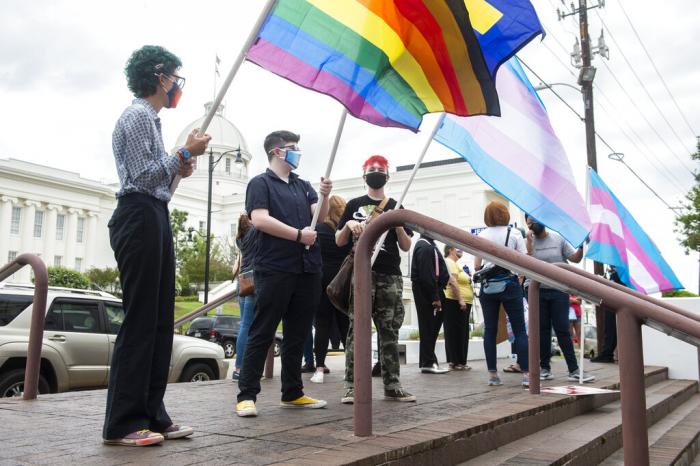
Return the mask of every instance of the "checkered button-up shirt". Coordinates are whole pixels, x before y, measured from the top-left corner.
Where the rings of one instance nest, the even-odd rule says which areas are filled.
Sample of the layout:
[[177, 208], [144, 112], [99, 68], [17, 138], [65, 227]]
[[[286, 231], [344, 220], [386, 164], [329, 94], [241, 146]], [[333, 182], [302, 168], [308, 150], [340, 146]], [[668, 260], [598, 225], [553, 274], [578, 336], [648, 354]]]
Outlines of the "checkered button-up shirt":
[[155, 110], [147, 100], [138, 98], [124, 111], [117, 122], [113, 131], [112, 144], [114, 156], [121, 187], [116, 196], [118, 198], [126, 194], [136, 192], [147, 194], [167, 203], [171, 198], [169, 187], [180, 166], [179, 158], [171, 155], [165, 150], [162, 136], [160, 120]]

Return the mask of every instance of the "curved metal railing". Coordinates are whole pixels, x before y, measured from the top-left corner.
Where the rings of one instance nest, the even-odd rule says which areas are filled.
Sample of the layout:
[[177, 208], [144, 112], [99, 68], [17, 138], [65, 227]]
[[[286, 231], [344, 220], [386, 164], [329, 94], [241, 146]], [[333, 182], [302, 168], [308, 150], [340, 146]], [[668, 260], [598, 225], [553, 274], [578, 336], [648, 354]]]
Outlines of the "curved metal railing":
[[640, 465], [649, 463], [648, 449], [637, 446], [648, 445], [641, 327], [643, 323], [659, 325], [676, 337], [700, 346], [700, 321], [678, 307], [641, 295], [626, 289], [618, 289], [613, 283], [600, 279], [592, 278], [578, 270], [547, 263], [468, 233], [422, 214], [404, 209], [386, 213], [376, 218], [365, 230], [356, 247], [354, 273], [355, 310], [354, 314], [355, 366], [354, 428], [356, 436], [368, 436], [372, 434], [371, 389], [371, 251], [382, 233], [390, 228], [404, 226], [511, 270], [530, 278], [529, 295], [529, 342], [530, 394], [539, 394], [539, 286], [543, 284], [570, 293], [576, 294], [593, 303], [602, 304], [617, 313], [623, 436], [625, 464]]
[[44, 322], [46, 311], [48, 284], [48, 276], [45, 264], [36, 254], [22, 254], [0, 269], [0, 283], [26, 265], [31, 266], [34, 272], [34, 291], [28, 349], [23, 392], [23, 400], [29, 400], [37, 399], [41, 353], [43, 338]]

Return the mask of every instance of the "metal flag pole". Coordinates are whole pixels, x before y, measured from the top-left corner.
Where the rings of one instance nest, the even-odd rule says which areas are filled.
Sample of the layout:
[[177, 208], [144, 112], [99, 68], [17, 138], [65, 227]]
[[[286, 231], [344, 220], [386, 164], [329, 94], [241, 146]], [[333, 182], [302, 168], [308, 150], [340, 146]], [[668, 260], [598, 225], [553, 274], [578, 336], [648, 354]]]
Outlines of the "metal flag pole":
[[[255, 23], [239, 54], [234, 62], [215, 99], [199, 130], [199, 137], [204, 135], [226, 93], [245, 58], [246, 54], [257, 37], [259, 31], [275, 4], [277, 0], [267, 0], [265, 5]], [[171, 194], [174, 194], [182, 177], [177, 174], [170, 185]]]
[[[579, 384], [583, 384], [584, 361], [585, 341], [585, 321], [582, 311], [581, 326], [580, 324], [581, 331], [581, 335], [579, 335], [580, 351], [579, 376]], [[591, 168], [586, 165], [586, 176], [585, 199], [586, 210], [590, 213], [590, 172]], [[587, 247], [586, 241], [582, 245], [583, 251], [584, 271], [586, 268], [586, 261], [585, 254]], [[583, 312], [583, 307], [581, 307], [581, 308]]]
[[[424, 146], [404, 188], [399, 199], [398, 200], [396, 206], [397, 210], [401, 206], [407, 194], [409, 188], [427, 152], [429, 147], [437, 132], [441, 127], [446, 115], [443, 111]], [[378, 256], [381, 246], [377, 247], [377, 245], [382, 245], [386, 238], [388, 231], [385, 231], [377, 242], [371, 259], [373, 265]]]
[[[328, 161], [325, 173], [325, 177], [327, 180], [330, 176], [334, 161], [339, 145], [347, 115], [347, 110], [344, 106], [338, 125], [333, 145], [331, 151], [330, 157]], [[317, 206], [314, 212], [310, 228], [314, 230], [318, 220], [320, 208], [325, 199], [325, 196], [321, 194], [318, 201]], [[311, 246], [306, 246], [307, 251]]]

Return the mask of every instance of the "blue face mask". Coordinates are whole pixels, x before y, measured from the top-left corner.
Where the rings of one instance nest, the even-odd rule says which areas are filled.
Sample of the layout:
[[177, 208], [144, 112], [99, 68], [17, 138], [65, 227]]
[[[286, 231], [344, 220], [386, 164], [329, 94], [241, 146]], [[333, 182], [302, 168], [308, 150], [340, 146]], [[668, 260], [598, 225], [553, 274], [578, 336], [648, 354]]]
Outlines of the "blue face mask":
[[301, 155], [301, 151], [297, 150], [287, 149], [285, 151], [285, 156], [284, 160], [294, 169], [298, 168], [300, 160]]

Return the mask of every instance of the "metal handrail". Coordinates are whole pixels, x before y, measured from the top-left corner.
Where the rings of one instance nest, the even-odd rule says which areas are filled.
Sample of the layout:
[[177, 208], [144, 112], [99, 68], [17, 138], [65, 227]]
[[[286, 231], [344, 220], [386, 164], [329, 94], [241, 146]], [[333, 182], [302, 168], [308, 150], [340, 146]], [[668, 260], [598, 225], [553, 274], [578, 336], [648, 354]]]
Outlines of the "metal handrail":
[[531, 279], [529, 290], [529, 334], [530, 394], [539, 394], [539, 283], [570, 293], [574, 293], [597, 304], [603, 304], [617, 312], [623, 437], [625, 465], [641, 465], [649, 463], [648, 449], [637, 446], [648, 444], [642, 346], [641, 325], [646, 322], [656, 322], [696, 345], [700, 345], [700, 321], [689, 317], [682, 309], [667, 303], [661, 306], [652, 300], [639, 297], [625, 290], [616, 289], [610, 282], [596, 280], [556, 265], [547, 263], [471, 234], [416, 212], [402, 209], [386, 213], [376, 218], [366, 229], [357, 244], [354, 262], [354, 315], [355, 365], [354, 428], [356, 436], [368, 436], [372, 434], [371, 389], [371, 251], [382, 233], [390, 228], [404, 226], [523, 275]]
[[37, 398], [40, 367], [41, 352], [43, 340], [44, 322], [46, 311], [48, 284], [48, 277], [46, 265], [36, 254], [22, 254], [0, 269], [0, 283], [25, 266], [30, 265], [34, 272], [34, 292], [28, 348], [24, 382], [23, 395], [23, 400], [32, 400]]

